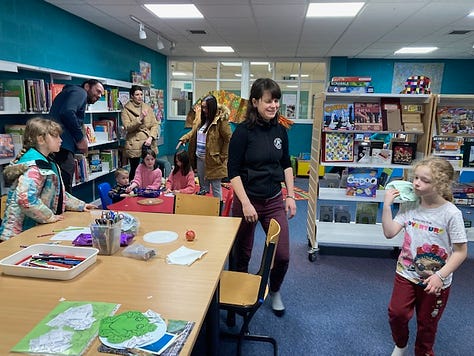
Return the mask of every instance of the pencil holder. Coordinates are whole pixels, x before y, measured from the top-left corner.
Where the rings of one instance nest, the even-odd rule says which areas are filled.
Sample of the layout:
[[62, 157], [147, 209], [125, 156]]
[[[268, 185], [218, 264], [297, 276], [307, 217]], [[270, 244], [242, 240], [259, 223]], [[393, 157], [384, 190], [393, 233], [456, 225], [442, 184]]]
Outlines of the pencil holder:
[[111, 225], [103, 225], [94, 223], [90, 225], [91, 234], [92, 240], [92, 245], [99, 250], [99, 255], [112, 255], [118, 251], [120, 247], [121, 233], [121, 220], [116, 223]]

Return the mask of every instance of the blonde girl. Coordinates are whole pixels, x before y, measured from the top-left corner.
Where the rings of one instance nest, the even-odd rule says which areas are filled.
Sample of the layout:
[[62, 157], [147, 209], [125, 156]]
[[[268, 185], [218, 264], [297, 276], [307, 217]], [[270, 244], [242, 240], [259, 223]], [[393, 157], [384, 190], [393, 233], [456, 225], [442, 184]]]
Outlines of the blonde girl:
[[66, 192], [58, 166], [50, 156], [53, 152], [58, 152], [62, 141], [60, 137], [62, 130], [59, 124], [43, 118], [32, 118], [27, 122], [23, 140], [23, 147], [17, 156], [4, 171], [5, 182], [12, 184], [7, 197], [7, 205], [0, 230], [0, 240], [6, 240], [38, 224], [51, 223], [64, 219], [63, 214], [64, 210], [85, 211], [96, 207], [76, 198]]
[[395, 198], [401, 194], [397, 189], [386, 190], [382, 218], [382, 225], [385, 236], [392, 239], [404, 228], [404, 240], [397, 263], [394, 285], [388, 311], [393, 340], [395, 344], [392, 356], [406, 355], [409, 335], [409, 322], [416, 309], [417, 329], [415, 345], [415, 355], [434, 355], [433, 347], [439, 321], [445, 309], [449, 296], [453, 273], [460, 266], [467, 256], [467, 238], [461, 211], [452, 203], [453, 195], [451, 189], [454, 177], [454, 170], [450, 163], [440, 157], [429, 157], [414, 165], [413, 189], [420, 200], [419, 206], [399, 212], [393, 219], [391, 206]]

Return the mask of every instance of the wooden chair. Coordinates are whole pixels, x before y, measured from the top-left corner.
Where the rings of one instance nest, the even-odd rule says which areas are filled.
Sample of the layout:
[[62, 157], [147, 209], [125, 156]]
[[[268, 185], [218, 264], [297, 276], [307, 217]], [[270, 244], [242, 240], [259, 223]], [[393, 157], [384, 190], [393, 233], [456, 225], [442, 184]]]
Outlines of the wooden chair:
[[202, 215], [213, 216], [219, 216], [220, 210], [220, 202], [219, 198], [210, 196], [202, 196], [194, 194], [176, 194], [175, 198], [174, 207], [174, 213], [177, 214]]
[[[219, 308], [223, 310], [227, 310], [230, 315], [234, 313], [243, 316], [243, 323], [238, 334], [228, 333], [222, 333], [222, 336], [227, 337], [237, 338], [237, 355], [241, 355], [242, 343], [244, 339], [248, 340], [268, 342], [272, 344], [275, 356], [278, 354], [277, 343], [275, 339], [269, 336], [250, 334], [249, 329], [249, 324], [252, 318], [264, 301], [269, 291], [268, 282], [270, 271], [272, 267], [280, 233], [280, 226], [276, 220], [272, 219], [268, 230], [265, 247], [263, 252], [259, 270], [257, 274], [253, 274], [226, 270], [221, 273], [219, 295]], [[229, 322], [233, 318], [228, 318], [228, 324], [229, 326], [233, 326], [233, 322]]]

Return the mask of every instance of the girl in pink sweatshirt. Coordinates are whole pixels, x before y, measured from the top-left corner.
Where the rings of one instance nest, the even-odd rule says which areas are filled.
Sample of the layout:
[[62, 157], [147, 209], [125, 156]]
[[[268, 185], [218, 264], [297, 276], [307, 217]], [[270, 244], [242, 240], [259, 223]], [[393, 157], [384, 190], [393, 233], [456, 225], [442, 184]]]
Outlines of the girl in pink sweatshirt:
[[186, 150], [182, 150], [175, 153], [174, 160], [174, 168], [167, 180], [166, 185], [166, 192], [190, 194], [194, 193], [196, 188], [194, 172], [191, 168], [189, 156]]
[[156, 190], [160, 189], [162, 180], [162, 173], [160, 169], [155, 167], [156, 157], [156, 153], [151, 149], [143, 150], [141, 157], [142, 161], [138, 166], [136, 170], [135, 175], [132, 181], [127, 189], [128, 194], [136, 188]]

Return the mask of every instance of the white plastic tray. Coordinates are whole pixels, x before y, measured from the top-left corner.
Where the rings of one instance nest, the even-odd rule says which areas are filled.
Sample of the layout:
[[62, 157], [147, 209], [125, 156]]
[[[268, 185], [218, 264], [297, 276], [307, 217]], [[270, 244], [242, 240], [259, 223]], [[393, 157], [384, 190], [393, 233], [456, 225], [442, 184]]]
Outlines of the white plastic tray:
[[[3, 273], [9, 275], [40, 278], [64, 280], [72, 279], [96, 262], [98, 252], [97, 248], [83, 247], [65, 246], [45, 244], [35, 244], [21, 250], [5, 258], [0, 261], [0, 267]], [[86, 259], [77, 265], [67, 270], [57, 270], [26, 266], [17, 265], [15, 264], [32, 255], [40, 253], [52, 253], [70, 255], [85, 257]]]

